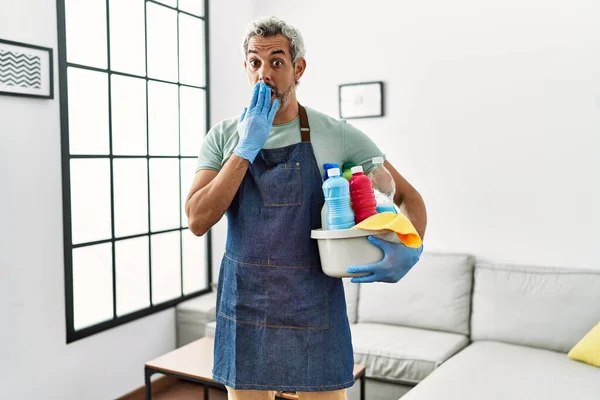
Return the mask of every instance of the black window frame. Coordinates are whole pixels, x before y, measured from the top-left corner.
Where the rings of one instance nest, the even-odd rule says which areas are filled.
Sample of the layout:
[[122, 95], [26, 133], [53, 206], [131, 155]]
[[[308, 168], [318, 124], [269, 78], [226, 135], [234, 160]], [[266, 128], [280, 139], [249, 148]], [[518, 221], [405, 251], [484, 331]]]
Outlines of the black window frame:
[[[67, 62], [67, 53], [65, 0], [57, 0], [58, 52], [60, 108], [63, 215], [65, 304], [66, 322], [66, 342], [70, 343], [168, 309], [182, 302], [213, 291], [212, 262], [212, 236], [210, 231], [206, 233], [206, 288], [186, 295], [183, 294], [183, 258], [182, 249], [183, 233], [189, 227], [183, 227], [153, 232], [149, 223], [147, 233], [115, 238], [113, 160], [128, 158], [146, 159], [148, 179], [148, 205], [150, 205], [150, 159], [171, 158], [179, 161], [180, 192], [181, 197], [181, 159], [197, 158], [193, 156], [184, 156], [180, 154], [172, 156], [162, 156], [150, 155], [149, 151], [144, 155], [129, 156], [125, 155], [113, 155], [112, 148], [111, 103], [111, 74], [146, 80], [146, 105], [148, 109], [148, 82], [153, 81], [179, 85], [178, 89], [184, 86], [205, 90], [205, 106], [206, 130], [210, 129], [210, 60], [209, 37], [209, 0], [203, 0], [204, 12], [202, 17], [180, 10], [178, 0], [175, 8], [153, 0], [144, 0], [144, 7], [146, 72], [144, 76], [111, 70], [110, 57], [110, 0], [106, 0], [106, 11], [107, 69]], [[147, 8], [149, 2], [204, 21], [204, 43], [205, 77], [204, 86], [194, 86], [181, 83], [179, 77], [176, 83], [148, 77]], [[68, 85], [67, 75], [67, 67], [74, 67], [108, 74], [109, 155], [71, 155], [69, 143]], [[110, 159], [111, 238], [92, 242], [72, 244], [70, 163], [71, 159], [85, 159], [83, 158]], [[112, 286], [113, 318], [76, 331], [74, 326], [73, 273], [73, 250], [79, 247], [95, 245], [104, 243], [112, 243]], [[121, 240], [133, 239], [138, 237], [148, 237], [149, 243], [149, 306], [125, 315], [117, 316], [117, 305], [115, 243]], [[156, 234], [180, 231], [181, 293], [179, 297], [154, 305], [152, 301], [152, 236]], [[146, 127], [146, 142], [148, 147], [149, 126], [147, 122]], [[179, 16], [177, 37], [179, 42]], [[150, 207], [148, 207], [148, 217], [150, 222]], [[180, 61], [178, 49], [178, 71]], [[181, 131], [178, 139], [181, 143]], [[148, 123], [148, 112], [146, 118]]]

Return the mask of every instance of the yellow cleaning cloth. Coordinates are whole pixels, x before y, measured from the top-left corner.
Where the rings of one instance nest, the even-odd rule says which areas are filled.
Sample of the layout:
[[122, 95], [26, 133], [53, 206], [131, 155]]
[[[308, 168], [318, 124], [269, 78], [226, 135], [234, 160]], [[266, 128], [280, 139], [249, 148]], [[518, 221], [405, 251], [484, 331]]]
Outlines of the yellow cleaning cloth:
[[352, 229], [376, 230], [389, 230], [396, 233], [401, 243], [402, 243], [409, 247], [418, 248], [422, 245], [422, 240], [413, 225], [407, 217], [400, 213], [396, 214], [392, 212], [383, 212], [370, 217], [353, 227]]

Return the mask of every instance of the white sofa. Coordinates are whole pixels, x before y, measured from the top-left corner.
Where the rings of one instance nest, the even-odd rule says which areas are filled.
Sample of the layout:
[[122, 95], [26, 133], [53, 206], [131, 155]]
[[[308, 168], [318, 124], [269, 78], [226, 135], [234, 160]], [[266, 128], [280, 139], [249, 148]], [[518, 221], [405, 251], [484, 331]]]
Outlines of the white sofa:
[[[600, 369], [568, 359], [566, 354], [600, 319], [600, 271], [482, 264], [469, 255], [424, 253], [421, 260], [405, 278], [396, 284], [353, 284], [345, 280], [348, 315], [351, 323], [355, 360], [367, 366], [367, 399], [376, 400], [477, 399], [525, 399], [529, 400], [578, 399], [600, 399]], [[177, 308], [177, 334], [179, 346], [202, 336], [214, 334], [215, 298], [213, 294], [179, 304]], [[350, 398], [358, 398], [358, 392], [351, 389]]]

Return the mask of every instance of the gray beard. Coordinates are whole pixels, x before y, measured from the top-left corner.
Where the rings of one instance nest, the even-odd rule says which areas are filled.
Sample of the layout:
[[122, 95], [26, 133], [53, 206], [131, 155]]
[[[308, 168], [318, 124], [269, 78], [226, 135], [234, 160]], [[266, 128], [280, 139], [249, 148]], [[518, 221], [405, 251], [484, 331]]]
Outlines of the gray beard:
[[276, 89], [271, 87], [272, 91], [274, 89], [275, 93], [275, 97], [279, 100], [279, 103], [278, 110], [281, 110], [289, 98], [294, 87], [294, 85], [290, 85], [290, 86], [285, 92], [281, 93]]

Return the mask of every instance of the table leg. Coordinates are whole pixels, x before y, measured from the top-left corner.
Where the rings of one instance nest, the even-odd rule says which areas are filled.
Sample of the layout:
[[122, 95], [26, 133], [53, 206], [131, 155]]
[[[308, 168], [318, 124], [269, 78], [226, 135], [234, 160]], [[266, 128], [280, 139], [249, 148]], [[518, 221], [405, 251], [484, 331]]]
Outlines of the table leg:
[[150, 379], [154, 372], [153, 370], [147, 367], [145, 367], [145, 400], [151, 400], [152, 392], [151, 383], [151, 379]]
[[360, 398], [361, 400], [365, 400], [365, 375], [363, 375], [360, 379]]

